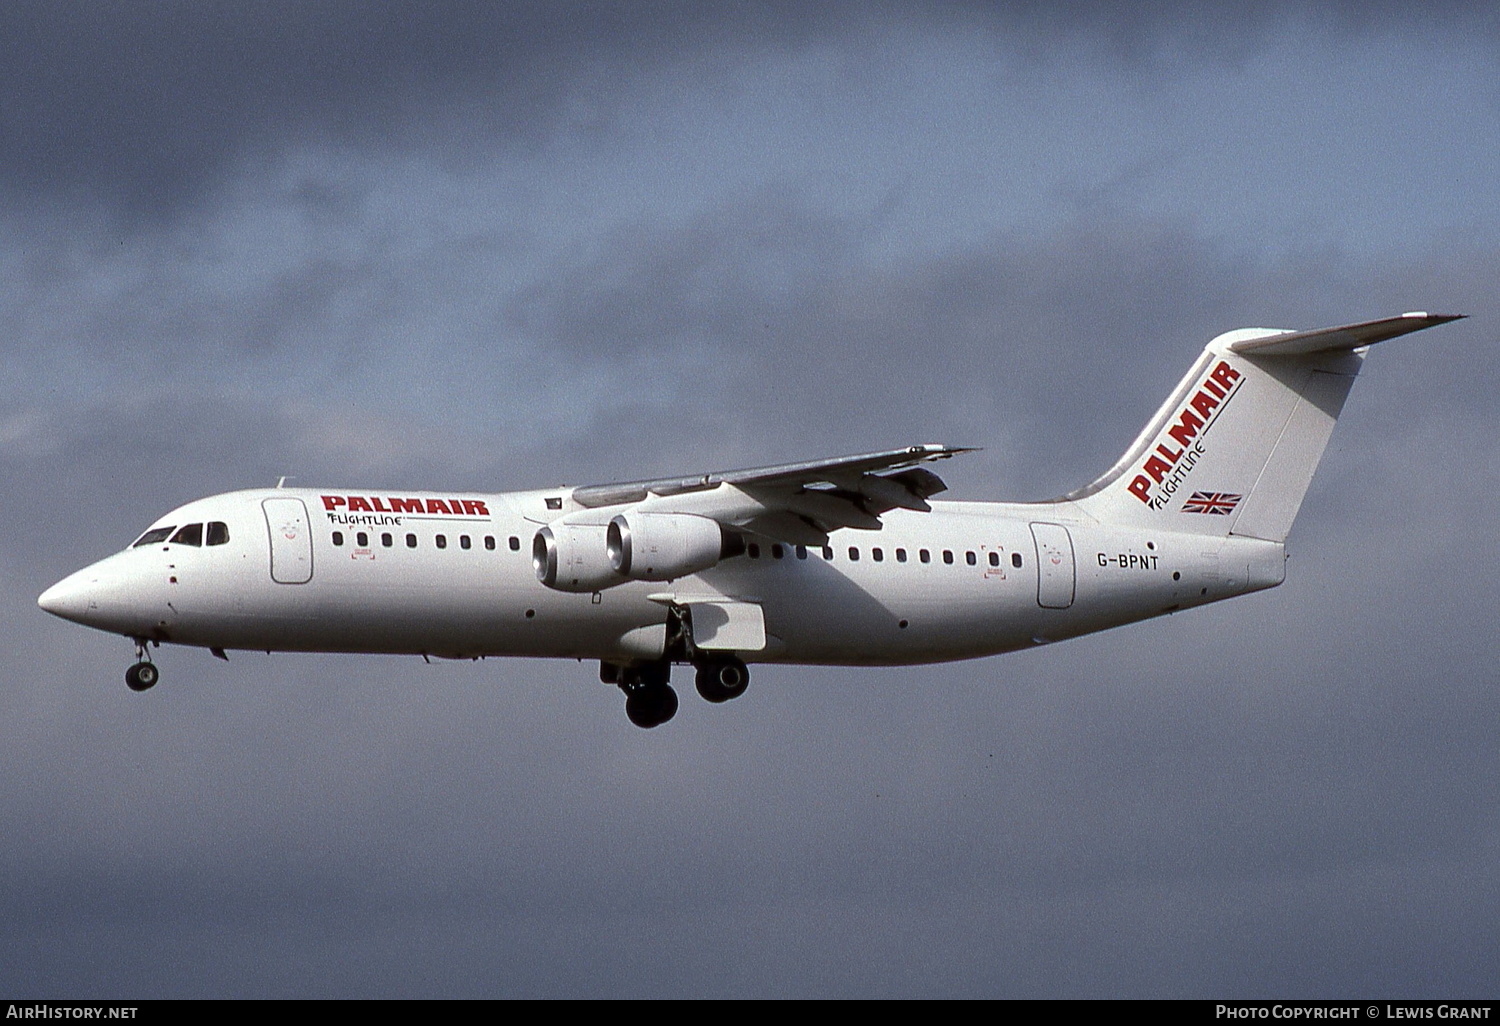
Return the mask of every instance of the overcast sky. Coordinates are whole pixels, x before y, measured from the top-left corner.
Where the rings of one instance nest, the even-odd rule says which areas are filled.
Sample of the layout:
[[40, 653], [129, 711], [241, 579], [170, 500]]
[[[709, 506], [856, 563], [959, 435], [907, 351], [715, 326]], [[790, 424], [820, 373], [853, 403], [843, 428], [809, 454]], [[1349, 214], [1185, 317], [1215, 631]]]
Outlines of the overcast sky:
[[[1214, 5], [717, 3], [159, 3], [0, 4], [0, 507], [9, 535], [0, 559], [0, 996], [1496, 996], [1500, 989], [1500, 699], [1496, 642], [1500, 389], [1500, 17], [1491, 5], [1262, 5], [1236, 16]], [[1273, 591], [1041, 650], [952, 666], [870, 670], [761, 667], [744, 699], [712, 708], [690, 692], [672, 724], [640, 732], [591, 664], [232, 654], [162, 648], [163, 684], [142, 696], [123, 687], [131, 643], [43, 615], [35, 595], [70, 571], [119, 548], [171, 506], [218, 491], [272, 484], [491, 490], [678, 474], [928, 442], [984, 447], [941, 468], [955, 498], [1040, 499], [1077, 487], [1112, 463], [1210, 336], [1239, 326], [1320, 327], [1418, 309], [1472, 316], [1373, 351], [1292, 534], [1288, 583]]]

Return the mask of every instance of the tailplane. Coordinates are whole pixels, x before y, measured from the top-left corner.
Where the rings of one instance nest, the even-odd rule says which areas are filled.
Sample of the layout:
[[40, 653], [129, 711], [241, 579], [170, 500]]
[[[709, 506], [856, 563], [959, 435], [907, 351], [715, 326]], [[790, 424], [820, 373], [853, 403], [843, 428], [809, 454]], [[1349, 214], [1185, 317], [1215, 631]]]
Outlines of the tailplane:
[[1217, 336], [1125, 454], [1110, 470], [1090, 485], [1066, 497], [1101, 522], [1144, 525], [1215, 536], [1237, 535], [1284, 542], [1368, 348], [1371, 344], [1457, 319], [1454, 315], [1409, 313], [1393, 318], [1312, 331], [1242, 329]]

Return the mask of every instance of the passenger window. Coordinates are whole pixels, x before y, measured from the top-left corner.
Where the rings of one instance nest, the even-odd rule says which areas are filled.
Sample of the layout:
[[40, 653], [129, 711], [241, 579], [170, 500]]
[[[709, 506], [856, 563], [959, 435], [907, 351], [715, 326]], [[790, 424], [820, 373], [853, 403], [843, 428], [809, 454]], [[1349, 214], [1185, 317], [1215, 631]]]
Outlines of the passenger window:
[[823, 558], [827, 561], [833, 561], [834, 557], [834, 549], [830, 546], [822, 546], [822, 552]]
[[773, 559], [782, 559], [784, 556], [784, 547], [779, 543], [774, 543], [771, 549]]
[[461, 535], [459, 539], [460, 547], [465, 550], [471, 549], [471, 540], [469, 535]]
[[493, 551], [496, 547], [496, 542], [494, 536], [485, 536], [484, 543], [486, 550]]
[[903, 563], [907, 561], [907, 551], [903, 548], [897, 548], [895, 552], [896, 558], [897, 561]]
[[334, 531], [331, 536], [332, 544], [337, 547], [341, 547], [344, 543], [344, 537], [342, 531]]
[[175, 529], [175, 525], [150, 530], [141, 536], [131, 547], [138, 547], [164, 541], [171, 536]]
[[975, 552], [971, 551], [966, 551], [966, 563], [971, 566], [977, 565], [977, 557]]
[[438, 549], [445, 549], [447, 544], [445, 535], [439, 534], [435, 536], [435, 544]]
[[750, 543], [747, 548], [749, 557], [753, 559], [758, 559], [760, 556], [760, 546], [756, 543]]
[[1011, 558], [1012, 565], [1016, 568], [1020, 568], [1023, 562], [1021, 554], [1018, 552], [1013, 552]]
[[879, 562], [883, 561], [883, 549], [879, 547], [874, 547], [872, 550], [872, 557], [874, 561]]
[[227, 525], [223, 522], [209, 522], [206, 526], [206, 545], [213, 546], [226, 544], [229, 540], [229, 533]]
[[924, 548], [919, 550], [919, 560], [923, 563], [930, 563], [931, 559], [931, 555], [929, 550]]
[[393, 544], [393, 536], [389, 533], [383, 533], [381, 539], [383, 547], [390, 548]]
[[202, 545], [203, 524], [183, 525], [171, 539], [171, 543], [188, 545], [197, 547]]
[[509, 547], [511, 551], [520, 551], [520, 539], [514, 535], [509, 538]]
[[952, 550], [943, 550], [943, 562], [946, 564], [953, 564], [954, 560], [954, 556]]
[[364, 548], [368, 547], [368, 535], [364, 532], [359, 532], [356, 536], [357, 547]]
[[406, 544], [408, 548], [417, 548], [417, 536], [413, 533], [408, 533], [406, 536]]
[[848, 550], [848, 554], [850, 561], [859, 561], [859, 548], [851, 546]]
[[998, 553], [991, 551], [988, 556], [989, 565], [992, 567], [998, 567], [1000, 564], [1000, 558]]
[[806, 545], [796, 545], [796, 555], [799, 560], [805, 560], [808, 556], [808, 551]]

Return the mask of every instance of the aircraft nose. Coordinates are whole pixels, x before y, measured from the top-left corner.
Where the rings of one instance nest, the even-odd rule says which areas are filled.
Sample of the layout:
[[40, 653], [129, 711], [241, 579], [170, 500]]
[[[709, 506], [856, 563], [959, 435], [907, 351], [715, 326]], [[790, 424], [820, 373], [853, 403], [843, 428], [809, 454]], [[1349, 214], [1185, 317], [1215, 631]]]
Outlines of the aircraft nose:
[[76, 622], [83, 622], [87, 615], [90, 605], [90, 596], [95, 582], [80, 574], [74, 574], [55, 584], [42, 593], [37, 600], [40, 608], [49, 613]]
[[129, 636], [145, 635], [163, 623], [162, 617], [171, 610], [159, 588], [153, 587], [154, 574], [150, 566], [144, 566], [127, 551], [84, 568], [58, 582], [41, 594], [37, 600], [40, 608], [48, 613], [79, 624]]

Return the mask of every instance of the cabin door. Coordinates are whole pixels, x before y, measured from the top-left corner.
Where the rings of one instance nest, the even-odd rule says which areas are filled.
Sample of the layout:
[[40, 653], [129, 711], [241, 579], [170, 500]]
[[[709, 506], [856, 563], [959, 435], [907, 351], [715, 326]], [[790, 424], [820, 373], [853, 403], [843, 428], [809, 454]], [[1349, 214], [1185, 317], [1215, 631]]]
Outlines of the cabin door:
[[1075, 568], [1073, 548], [1068, 530], [1060, 525], [1033, 522], [1031, 529], [1035, 543], [1038, 571], [1038, 604], [1045, 608], [1061, 609], [1071, 607], [1075, 594]]
[[288, 497], [265, 499], [262, 504], [270, 539], [270, 570], [272, 579], [278, 583], [289, 584], [307, 583], [312, 575], [312, 544], [308, 514], [302, 500]]

